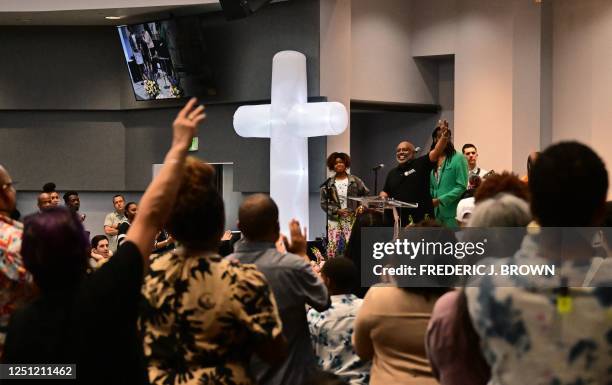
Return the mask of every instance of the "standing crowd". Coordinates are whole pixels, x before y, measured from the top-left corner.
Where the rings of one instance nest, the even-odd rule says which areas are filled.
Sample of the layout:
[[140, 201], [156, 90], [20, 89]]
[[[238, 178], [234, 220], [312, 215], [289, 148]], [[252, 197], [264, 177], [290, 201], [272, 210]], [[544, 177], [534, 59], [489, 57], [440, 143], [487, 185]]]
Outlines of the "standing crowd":
[[413, 144], [403, 140], [396, 149], [397, 167], [390, 171], [380, 196], [417, 204], [417, 209], [402, 209], [393, 216], [367, 209], [350, 199], [370, 194], [362, 180], [348, 173], [350, 156], [333, 152], [326, 164], [334, 174], [321, 189], [321, 206], [328, 215], [328, 244], [325, 262], [318, 265], [308, 258], [305, 234], [297, 221], [291, 221], [288, 238], [280, 234], [278, 206], [268, 195], [252, 194], [240, 204], [237, 223], [242, 236], [229, 255], [220, 255], [221, 239], [226, 241], [224, 203], [214, 185], [214, 168], [186, 153], [206, 113], [193, 98], [178, 114], [173, 124], [173, 140], [162, 167], [139, 202], [126, 202], [122, 195], [113, 196], [114, 211], [105, 217], [103, 234], [90, 236], [84, 229], [78, 192], [64, 193], [65, 208], [60, 206], [55, 184], [46, 184], [38, 200], [40, 212], [24, 217], [23, 224], [14, 219], [16, 193], [10, 173], [0, 165], [0, 362], [8, 364], [76, 363], [78, 384], [269, 384], [436, 384], [449, 385], [520, 384], [527, 378], [537, 384], [611, 384], [612, 330], [612, 277], [607, 270], [612, 242], [603, 234], [599, 251], [588, 241], [575, 246], [580, 263], [559, 258], [559, 245], [536, 230], [519, 240], [516, 253], [498, 263], [517, 264], [557, 263], [563, 274], [544, 281], [488, 275], [466, 287], [403, 287], [399, 284], [360, 288], [360, 251], [353, 244], [364, 227], [400, 222], [415, 227], [435, 227], [451, 239], [457, 227], [513, 227], [517, 228], [592, 227], [610, 225], [610, 205], [606, 203], [609, 175], [600, 157], [588, 147], [577, 142], [561, 142], [530, 158], [528, 176], [522, 180], [510, 172], [495, 174], [478, 167], [476, 145], [465, 144], [460, 155], [453, 146], [447, 122], [439, 122], [432, 134], [433, 143], [428, 153], [418, 158]]

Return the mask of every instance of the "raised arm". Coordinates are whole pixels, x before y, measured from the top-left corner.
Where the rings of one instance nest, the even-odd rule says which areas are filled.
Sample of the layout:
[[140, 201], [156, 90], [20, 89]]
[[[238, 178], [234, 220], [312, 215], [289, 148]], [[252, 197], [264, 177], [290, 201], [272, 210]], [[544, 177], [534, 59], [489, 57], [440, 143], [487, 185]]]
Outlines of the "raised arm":
[[173, 123], [173, 139], [171, 147], [166, 155], [162, 169], [150, 184], [144, 194], [139, 205], [139, 211], [126, 236], [126, 240], [135, 243], [143, 257], [147, 261], [151, 252], [156, 234], [166, 220], [175, 201], [183, 172], [188, 149], [196, 132], [198, 124], [205, 119], [204, 106], [196, 106], [197, 100], [193, 97], [178, 114]]
[[429, 151], [429, 157], [430, 161], [434, 162], [438, 160], [438, 159], [444, 152], [448, 143], [450, 137], [450, 133], [448, 125], [448, 121], [444, 120], [445, 121], [439, 120], [437, 127], [441, 127], [441, 137], [437, 142], [433, 150]]

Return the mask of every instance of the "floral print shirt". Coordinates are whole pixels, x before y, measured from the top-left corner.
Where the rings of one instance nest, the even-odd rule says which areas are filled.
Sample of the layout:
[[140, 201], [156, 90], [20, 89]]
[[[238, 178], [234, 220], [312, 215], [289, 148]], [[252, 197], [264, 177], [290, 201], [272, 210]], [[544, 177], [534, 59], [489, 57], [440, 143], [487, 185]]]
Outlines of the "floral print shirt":
[[[612, 274], [599, 274], [599, 282], [593, 282], [593, 287], [580, 287], [586, 274], [591, 268], [590, 264], [579, 265], [568, 261], [555, 267], [568, 279], [569, 303], [560, 308], [558, 288], [562, 285], [559, 273], [552, 277], [514, 276], [486, 276], [477, 282], [475, 287], [466, 287], [469, 311], [475, 328], [480, 337], [483, 353], [491, 368], [491, 385], [503, 384], [512, 385], [526, 384], [563, 385], [612, 384]], [[513, 257], [500, 260], [498, 264], [536, 265], [551, 264], [550, 260], [543, 259], [538, 253], [537, 237], [529, 234], [523, 241], [521, 248]]]
[[310, 308], [307, 316], [312, 342], [319, 366], [322, 370], [333, 372], [351, 385], [360, 385], [369, 383], [370, 362], [362, 362], [354, 350], [352, 344], [353, 324], [358, 311], [363, 301], [352, 294], [331, 296], [331, 307], [327, 310], [320, 312]]
[[149, 379], [152, 384], [172, 385], [177, 384], [253, 384], [247, 372], [247, 365], [255, 347], [280, 335], [281, 324], [275, 299], [263, 275], [255, 266], [222, 259], [219, 255], [186, 256], [182, 247], [168, 253], [154, 257], [143, 287], [146, 304], [140, 323], [144, 334], [144, 352], [148, 363]]
[[0, 214], [0, 357], [2, 353], [10, 315], [18, 305], [22, 303], [27, 297], [31, 288], [29, 284], [30, 280], [30, 276], [24, 268], [22, 258], [20, 254], [23, 229], [23, 225], [19, 222], [13, 220]]

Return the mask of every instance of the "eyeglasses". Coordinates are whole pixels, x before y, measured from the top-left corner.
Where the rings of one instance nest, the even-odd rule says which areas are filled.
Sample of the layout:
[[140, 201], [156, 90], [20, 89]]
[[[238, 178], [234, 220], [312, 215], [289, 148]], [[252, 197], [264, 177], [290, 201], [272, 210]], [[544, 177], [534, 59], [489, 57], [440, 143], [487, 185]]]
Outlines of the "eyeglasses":
[[14, 189], [15, 189], [15, 186], [19, 183], [15, 181], [12, 181], [1, 185], [1, 189], [3, 190], [7, 189], [11, 187]]

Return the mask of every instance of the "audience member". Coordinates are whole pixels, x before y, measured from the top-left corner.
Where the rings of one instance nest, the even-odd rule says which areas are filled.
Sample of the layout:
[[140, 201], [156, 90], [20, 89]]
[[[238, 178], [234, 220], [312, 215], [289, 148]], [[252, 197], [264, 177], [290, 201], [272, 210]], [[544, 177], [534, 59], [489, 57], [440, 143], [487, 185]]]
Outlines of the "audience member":
[[[217, 255], [225, 218], [223, 200], [213, 185], [214, 171], [212, 166], [195, 158], [188, 157], [183, 177], [178, 181], [179, 197], [172, 207], [167, 227], [181, 246], [175, 250], [153, 257], [143, 288], [143, 294], [146, 300], [146, 309], [140, 319], [144, 333], [144, 352], [148, 362], [149, 381], [153, 384], [254, 384], [248, 370], [248, 361], [255, 351], [266, 362], [275, 363], [283, 359], [284, 343], [281, 332], [281, 323], [274, 297], [262, 273], [253, 265], [243, 265]], [[144, 201], [133, 226], [144, 213]]]
[[[384, 225], [383, 214], [373, 209], [366, 209], [363, 213], [358, 216], [352, 229], [352, 241], [348, 244], [346, 252], [346, 257], [352, 261], [356, 267], [358, 272], [361, 272], [362, 260], [362, 253], [361, 255], [362, 247], [362, 229], [369, 227], [379, 227]], [[366, 294], [368, 287], [359, 287], [355, 293], [359, 298], [363, 298]]]
[[457, 153], [450, 139], [451, 133], [447, 125], [443, 127], [439, 126], [432, 132], [433, 142], [431, 148], [434, 149], [438, 142], [442, 140], [446, 142], [442, 155], [437, 160], [437, 167], [431, 171], [430, 182], [430, 190], [433, 201], [434, 211], [436, 220], [448, 227], [452, 228], [457, 227], [456, 215], [457, 213], [457, 206], [461, 197], [466, 190], [468, 182], [468, 173], [467, 162], [464, 156]]
[[[485, 385], [490, 377], [490, 370], [479, 348], [479, 338], [472, 325], [469, 315], [464, 291], [453, 291], [445, 294], [436, 302], [428, 328], [426, 343], [428, 356], [431, 363], [433, 372], [441, 385]], [[474, 209], [469, 221], [468, 227], [525, 227], [531, 220], [528, 204], [523, 200], [513, 195], [501, 193], [493, 197], [480, 202]], [[488, 244], [492, 247], [503, 246], [500, 251], [488, 249], [488, 254], [497, 255], [502, 251], [517, 251], [525, 232], [517, 232], [501, 231], [488, 234]]]
[[311, 308], [307, 315], [310, 333], [320, 369], [334, 373], [350, 385], [368, 385], [371, 363], [362, 361], [354, 350], [351, 342], [354, 320], [363, 301], [357, 297], [353, 293], [359, 284], [359, 273], [354, 264], [348, 258], [339, 257], [328, 260], [321, 269], [321, 276], [331, 296], [331, 308], [321, 312]]
[[58, 192], [56, 191], [56, 187], [55, 183], [51, 182], [44, 184], [42, 190], [42, 191], [50, 194], [51, 204], [53, 206], [59, 206], [60, 202], [60, 196]]
[[540, 153], [539, 151], [534, 151], [536, 152], [532, 152], [528, 155], [527, 164], [527, 174], [521, 178], [521, 181], [528, 183], [531, 178], [531, 173], [534, 165]]
[[23, 227], [21, 223], [10, 218], [11, 213], [16, 209], [16, 191], [11, 177], [6, 169], [0, 164], [0, 359], [2, 355], [10, 314], [26, 300], [31, 293], [30, 277], [23, 265], [22, 257], [20, 253], [22, 241]]
[[174, 238], [164, 229], [163, 229], [158, 232], [153, 247], [153, 254], [161, 254], [171, 250], [175, 248]]
[[47, 208], [53, 206], [51, 202], [51, 196], [49, 193], [45, 192], [41, 192], [38, 196], [37, 201], [37, 206], [40, 212]]
[[306, 315], [305, 305], [309, 305], [319, 312], [325, 310], [331, 305], [326, 287], [319, 277], [313, 272], [306, 254], [306, 238], [301, 233], [299, 224], [295, 221], [290, 223], [292, 243], [287, 249], [288, 253], [279, 252], [274, 245], [279, 236], [280, 226], [278, 220], [278, 207], [269, 196], [262, 194], [255, 194], [246, 198], [239, 207], [238, 227], [244, 236], [235, 246], [235, 251], [227, 259], [235, 259], [243, 263], [254, 264], [263, 272], [273, 291], [277, 301], [283, 324], [283, 333], [289, 344], [288, 356], [278, 367], [273, 368], [257, 359], [252, 360], [251, 369], [258, 383], [267, 385], [300, 384], [317, 366], [310, 339]]
[[125, 213], [125, 199], [123, 195], [120, 194], [113, 196], [112, 202], [115, 209], [113, 212], [107, 214], [104, 221], [104, 233], [108, 236], [110, 249], [111, 251], [115, 252], [118, 246], [119, 225], [127, 220]]
[[440, 385], [486, 385], [490, 377], [490, 370], [480, 349], [480, 340], [472, 325], [467, 306], [467, 302], [464, 291], [454, 290], [443, 295], [436, 301], [427, 330], [426, 341], [427, 356], [430, 362], [434, 377], [439, 381]]
[[532, 219], [529, 208], [529, 204], [524, 200], [516, 196], [509, 193], [500, 193], [495, 196], [479, 202], [475, 207], [469, 220], [469, 227], [524, 227], [528, 225]]
[[475, 201], [474, 197], [469, 197], [460, 200], [457, 206], [457, 212], [456, 219], [459, 226], [462, 227], [466, 226], [474, 210], [475, 206]]
[[467, 161], [469, 176], [477, 176], [482, 179], [490, 172], [477, 166], [478, 153], [477, 149], [475, 145], [470, 143], [468, 143], [463, 145], [462, 152], [465, 157]]
[[[481, 339], [485, 358], [491, 367], [491, 384], [522, 384], [528, 377], [532, 383], [566, 384], [571, 383], [606, 383], [610, 381], [610, 326], [605, 320], [610, 311], [611, 285], [610, 276], [602, 276], [600, 281], [593, 280], [591, 287], [574, 288], [582, 285], [586, 274], [591, 269], [590, 256], [594, 255], [591, 240], [574, 238], [571, 243], [564, 242], [567, 238], [559, 238], [555, 228], [576, 226], [583, 227], [598, 226], [603, 222], [608, 184], [608, 174], [602, 160], [588, 147], [576, 142], [562, 142], [547, 148], [539, 157], [533, 168], [529, 181], [532, 213], [542, 228], [537, 232], [526, 236], [519, 251], [512, 257], [498, 262], [508, 265], [555, 265], [557, 273], [551, 276], [532, 275], [522, 276], [485, 276], [466, 289], [469, 310], [476, 331]], [[563, 254], [569, 247], [572, 259]]]
[[[436, 384], [425, 350], [425, 339], [428, 322], [435, 303], [440, 296], [449, 290], [448, 285], [451, 281], [446, 276], [438, 276], [418, 283], [424, 287], [416, 287], [413, 277], [394, 276], [394, 286], [372, 286], [365, 297], [354, 324], [353, 344], [358, 355], [365, 360], [373, 359], [370, 375], [372, 385], [407, 384], [432, 385]], [[436, 220], [426, 219], [411, 227], [410, 234], [416, 234], [420, 230], [423, 234], [428, 233], [441, 243], [455, 241], [453, 230], [443, 227]], [[428, 264], [448, 264], [448, 257], [444, 255], [428, 255]], [[401, 260], [389, 260], [391, 265], [406, 263]], [[414, 235], [420, 239], [421, 235]]]
[[371, 376], [370, 385], [406, 384], [433, 385], [437, 383], [433, 376], [426, 354], [424, 343], [428, 321], [436, 301], [446, 289], [435, 288], [402, 288], [394, 286], [377, 286], [369, 288], [354, 324], [353, 344], [358, 355], [364, 360], [372, 360]]
[[118, 246], [122, 244], [126, 236], [131, 224], [132, 224], [137, 213], [138, 207], [135, 202], [128, 202], [125, 206], [124, 213], [125, 211], [125, 216], [126, 220], [120, 223], [117, 229], [118, 233], [117, 238], [117, 242]]
[[37, 299], [12, 314], [5, 347], [4, 363], [18, 364], [73, 363], [77, 365], [77, 377], [74, 384], [148, 384], [137, 327], [137, 310], [141, 297], [140, 292], [151, 247], [156, 232], [166, 220], [167, 215], [176, 198], [184, 168], [184, 161], [197, 125], [203, 118], [202, 107], [196, 108], [194, 98], [180, 112], [174, 123], [173, 142], [160, 172], [147, 189], [141, 201], [142, 212], [131, 227], [125, 243], [111, 259], [95, 272], [86, 276], [90, 248], [90, 244], [76, 211], [58, 207], [27, 217], [24, 227], [22, 250], [25, 266], [31, 273], [41, 293]]
[[[434, 210], [430, 187], [430, 173], [435, 167], [438, 160], [443, 154], [450, 136], [441, 136], [441, 138], [426, 155], [416, 158], [415, 146], [407, 141], [400, 142], [396, 149], [396, 158], [398, 166], [390, 170], [387, 175], [383, 189], [380, 193], [381, 197], [391, 198], [409, 203], [417, 203], [419, 208], [409, 209], [400, 209], [401, 221], [403, 225], [419, 222], [426, 217], [433, 217]], [[448, 133], [448, 121], [439, 121], [437, 127]]]
[[71, 211], [75, 213], [81, 222], [85, 222], [86, 215], [79, 213], [80, 205], [80, 200], [78, 192], [70, 190], [66, 192], [63, 196], [64, 201], [67, 208]]
[[498, 193], [509, 193], [527, 202], [530, 200], [529, 191], [528, 187], [523, 183], [520, 180], [517, 175], [507, 171], [505, 171], [500, 174], [491, 175], [485, 179], [476, 191], [474, 195], [476, 205], [485, 200], [486, 199], [495, 197]]
[[96, 269], [100, 267], [107, 262], [109, 258], [114, 254], [109, 248], [109, 243], [108, 239], [106, 235], [97, 235], [92, 238], [91, 243], [91, 249], [89, 261], [89, 265], [91, 269]]
[[328, 178], [320, 190], [320, 206], [327, 215], [327, 250], [326, 254], [327, 258], [331, 258], [344, 255], [346, 245], [349, 241], [351, 232], [351, 228], [355, 220], [359, 202], [349, 199], [352, 197], [364, 197], [370, 192], [361, 179], [354, 175], [348, 173], [351, 163], [351, 159], [348, 154], [341, 152], [333, 152], [327, 159], [327, 166], [329, 170], [335, 172], [333, 176]]

